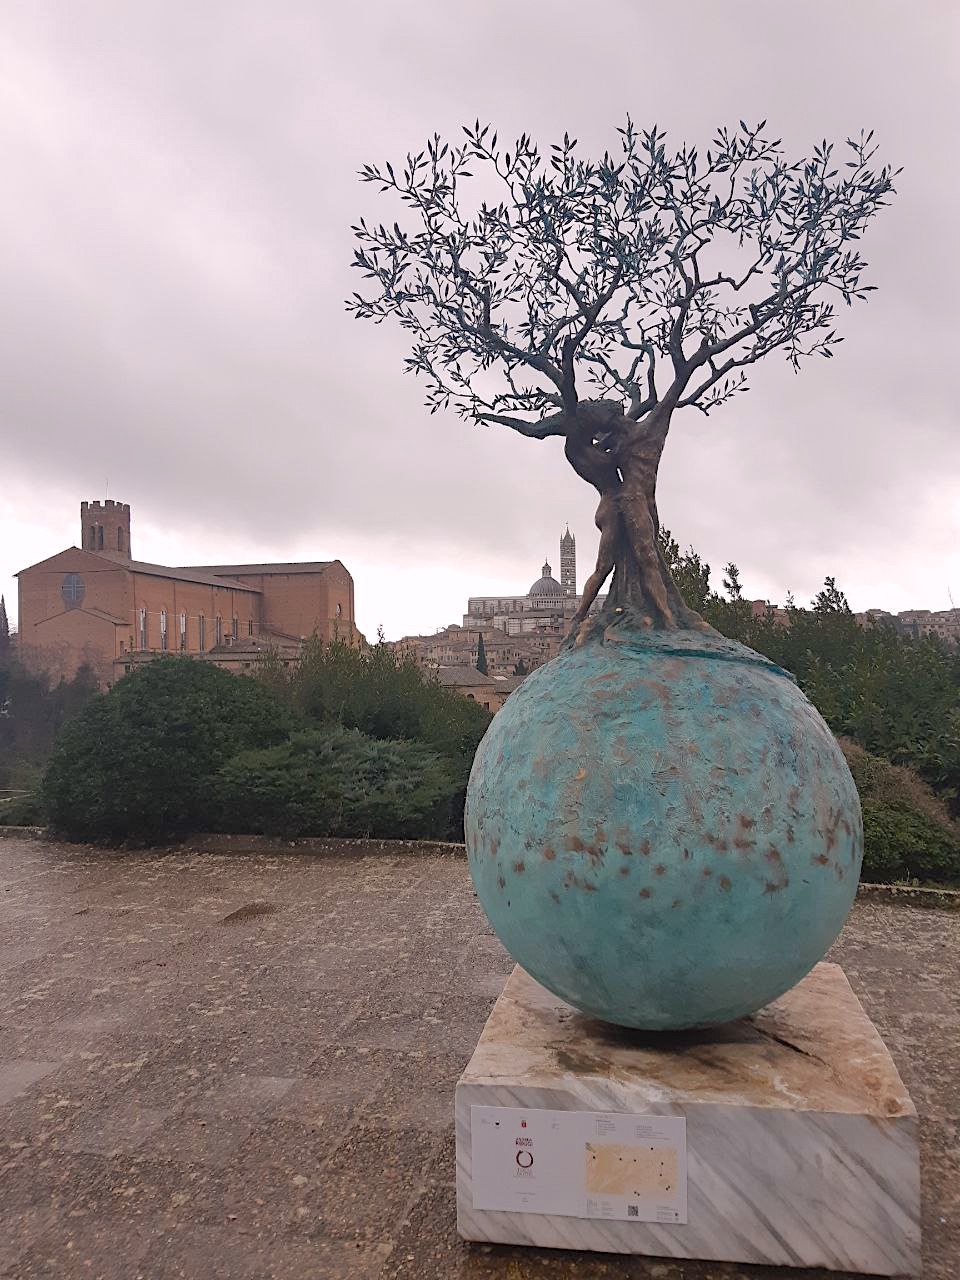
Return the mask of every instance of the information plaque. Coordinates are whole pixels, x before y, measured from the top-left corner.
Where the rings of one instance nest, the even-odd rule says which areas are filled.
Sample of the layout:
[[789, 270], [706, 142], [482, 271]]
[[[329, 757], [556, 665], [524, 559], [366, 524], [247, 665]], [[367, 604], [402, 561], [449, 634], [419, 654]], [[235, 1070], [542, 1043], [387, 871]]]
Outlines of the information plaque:
[[474, 1209], [644, 1222], [687, 1223], [686, 1121], [683, 1117], [510, 1108], [475, 1105], [471, 1107], [472, 1193]]

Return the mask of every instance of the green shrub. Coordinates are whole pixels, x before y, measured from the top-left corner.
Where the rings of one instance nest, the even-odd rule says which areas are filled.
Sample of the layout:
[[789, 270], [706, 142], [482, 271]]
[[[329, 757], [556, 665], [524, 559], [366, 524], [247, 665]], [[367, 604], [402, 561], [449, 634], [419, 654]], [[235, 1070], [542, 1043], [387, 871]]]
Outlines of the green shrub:
[[946, 883], [960, 883], [960, 829], [951, 819], [946, 807], [915, 772], [873, 756], [849, 739], [839, 739], [860, 794], [864, 823], [864, 861], [862, 877], [865, 881], [884, 882], [913, 879]]
[[462, 838], [452, 830], [460, 783], [451, 765], [436, 752], [413, 742], [375, 740], [357, 731], [334, 726], [295, 733], [288, 742], [267, 750], [243, 752], [223, 765], [215, 782], [221, 829], [264, 834], [439, 839]]
[[45, 811], [38, 793], [30, 792], [5, 800], [0, 800], [0, 826], [43, 826], [46, 822]]
[[930, 634], [911, 633], [888, 617], [864, 623], [854, 615], [834, 578], [828, 576], [808, 609], [797, 608], [789, 594], [786, 610], [753, 611], [757, 602], [744, 599], [736, 565], [727, 565], [723, 583], [725, 597], [711, 589], [711, 568], [692, 547], [683, 553], [668, 531], [660, 528], [660, 549], [685, 600], [723, 634], [737, 639], [794, 674], [800, 686], [835, 733], [849, 736], [874, 755], [914, 770], [948, 806], [951, 816], [960, 819], [960, 645]]
[[454, 689], [441, 686], [411, 659], [382, 642], [361, 652], [341, 642], [327, 643], [313, 636], [295, 667], [287, 669], [267, 658], [260, 677], [307, 720], [315, 724], [339, 724], [378, 739], [416, 741], [427, 745], [461, 767], [465, 781], [477, 748], [491, 720], [490, 713]]
[[42, 784], [42, 800], [53, 828], [76, 839], [146, 840], [171, 836], [210, 826], [210, 784], [224, 761], [241, 750], [274, 745], [287, 737], [293, 720], [289, 710], [261, 684], [189, 658], [171, 657], [157, 660], [121, 680], [110, 691], [93, 699], [62, 731], [55, 744]]
[[285, 668], [279, 660], [267, 658], [260, 671], [260, 679], [286, 701], [293, 711], [304, 720], [318, 726], [338, 725], [357, 729], [372, 738], [418, 742], [442, 755], [459, 784], [452, 804], [450, 839], [463, 840], [463, 813], [467, 782], [475, 753], [492, 717], [489, 712], [454, 689], [443, 687], [414, 661], [383, 642], [360, 651], [341, 642], [325, 643], [314, 635], [293, 668]]
[[13, 647], [6, 654], [0, 653], [0, 788], [33, 790], [39, 783], [41, 773], [57, 734], [66, 722], [97, 694], [97, 681], [93, 671], [82, 665], [72, 679], [54, 682], [48, 673], [28, 670], [20, 662]]

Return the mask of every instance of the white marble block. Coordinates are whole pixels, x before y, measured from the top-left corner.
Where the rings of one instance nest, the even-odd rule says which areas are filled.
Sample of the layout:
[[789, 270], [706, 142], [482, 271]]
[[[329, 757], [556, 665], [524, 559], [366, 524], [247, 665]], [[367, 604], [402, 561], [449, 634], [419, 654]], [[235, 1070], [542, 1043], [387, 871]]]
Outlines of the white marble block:
[[[621, 1030], [587, 1019], [515, 967], [456, 1090], [458, 1231], [466, 1240], [656, 1256], [831, 1269], [882, 1275], [918, 1275], [920, 1268], [920, 1186], [916, 1111], [888, 1052], [838, 966], [822, 962], [793, 990], [752, 1017], [704, 1032], [646, 1034]], [[638, 1168], [634, 1180], [652, 1194], [657, 1175], [666, 1200], [651, 1209], [606, 1199], [601, 1166], [616, 1171], [624, 1157]], [[624, 1147], [621, 1133], [655, 1134], [662, 1131], [685, 1132], [685, 1189], [682, 1149], [678, 1157], [638, 1137]], [[507, 1208], [481, 1207], [502, 1194]], [[584, 1124], [601, 1139], [584, 1144]], [[592, 1185], [583, 1160], [596, 1160]], [[599, 1113], [574, 1118], [547, 1113]], [[624, 1220], [625, 1212], [654, 1220]]]

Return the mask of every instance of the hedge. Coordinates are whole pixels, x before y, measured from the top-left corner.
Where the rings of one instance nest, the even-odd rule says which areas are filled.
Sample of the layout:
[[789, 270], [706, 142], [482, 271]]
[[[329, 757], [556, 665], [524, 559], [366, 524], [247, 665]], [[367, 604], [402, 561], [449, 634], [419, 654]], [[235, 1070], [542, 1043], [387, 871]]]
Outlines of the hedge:
[[219, 829], [245, 833], [423, 839], [463, 839], [455, 826], [461, 784], [451, 763], [419, 743], [373, 739], [357, 731], [333, 726], [295, 733], [288, 742], [267, 750], [240, 753], [221, 767], [214, 786]]
[[262, 685], [190, 658], [171, 657], [157, 660], [127, 676], [94, 700], [60, 731], [41, 786], [41, 801], [52, 828], [74, 839], [99, 838], [142, 841], [174, 836], [207, 827], [211, 816], [211, 788], [214, 777], [226, 759], [244, 749], [268, 747], [286, 739], [293, 723], [291, 713]]

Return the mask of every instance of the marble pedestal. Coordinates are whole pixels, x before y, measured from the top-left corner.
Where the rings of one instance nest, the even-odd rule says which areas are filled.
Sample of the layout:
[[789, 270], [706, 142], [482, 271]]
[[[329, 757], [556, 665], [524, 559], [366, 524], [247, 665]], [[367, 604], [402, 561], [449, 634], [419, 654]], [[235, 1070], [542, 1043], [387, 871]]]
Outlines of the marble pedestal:
[[[885, 1046], [837, 965], [821, 963], [794, 989], [750, 1018], [703, 1032], [645, 1034], [610, 1027], [579, 1014], [516, 967], [504, 988], [456, 1091], [458, 1232], [466, 1240], [644, 1255], [834, 1269], [883, 1275], [917, 1275], [920, 1268], [920, 1186], [916, 1111]], [[475, 1207], [472, 1123], [497, 1123], [475, 1107], [686, 1118], [686, 1223], [626, 1220]], [[583, 1156], [569, 1158], [569, 1178], [583, 1180]]]

